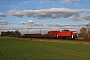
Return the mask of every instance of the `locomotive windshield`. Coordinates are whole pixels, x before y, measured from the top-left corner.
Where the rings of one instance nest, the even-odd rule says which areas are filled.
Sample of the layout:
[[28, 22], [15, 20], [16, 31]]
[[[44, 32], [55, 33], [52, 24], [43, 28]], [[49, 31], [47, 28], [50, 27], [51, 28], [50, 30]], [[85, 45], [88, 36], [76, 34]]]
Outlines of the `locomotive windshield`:
[[68, 30], [62, 30], [62, 32], [66, 31], [70, 31]]

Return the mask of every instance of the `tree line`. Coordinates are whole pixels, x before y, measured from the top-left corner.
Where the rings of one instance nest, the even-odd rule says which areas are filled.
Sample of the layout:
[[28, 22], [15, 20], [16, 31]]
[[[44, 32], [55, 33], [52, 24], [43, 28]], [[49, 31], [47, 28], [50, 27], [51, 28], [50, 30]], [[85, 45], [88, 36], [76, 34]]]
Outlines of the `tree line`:
[[21, 35], [21, 33], [17, 30], [13, 31], [9, 31], [5, 32], [3, 31], [1, 32], [1, 36], [5, 36], [12, 37], [20, 37]]

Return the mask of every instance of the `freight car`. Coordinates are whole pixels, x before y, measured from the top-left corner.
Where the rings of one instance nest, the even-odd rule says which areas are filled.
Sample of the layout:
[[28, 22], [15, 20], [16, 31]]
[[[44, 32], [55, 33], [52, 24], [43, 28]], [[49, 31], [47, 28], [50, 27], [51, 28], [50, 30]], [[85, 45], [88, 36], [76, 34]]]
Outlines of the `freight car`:
[[30, 34], [30, 37], [33, 38], [41, 38], [42, 36], [43, 35], [38, 33], [36, 34]]
[[23, 37], [26, 38], [41, 38], [42, 36], [42, 34], [37, 33], [35, 34], [24, 34]]
[[23, 38], [30, 38], [30, 34], [23, 34]]

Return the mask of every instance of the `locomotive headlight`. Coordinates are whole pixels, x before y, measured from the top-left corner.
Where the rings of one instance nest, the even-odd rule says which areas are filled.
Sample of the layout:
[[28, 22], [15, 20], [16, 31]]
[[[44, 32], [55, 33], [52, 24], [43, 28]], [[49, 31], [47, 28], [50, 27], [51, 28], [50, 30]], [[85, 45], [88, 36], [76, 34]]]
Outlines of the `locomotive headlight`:
[[58, 39], [58, 34], [57, 37]]

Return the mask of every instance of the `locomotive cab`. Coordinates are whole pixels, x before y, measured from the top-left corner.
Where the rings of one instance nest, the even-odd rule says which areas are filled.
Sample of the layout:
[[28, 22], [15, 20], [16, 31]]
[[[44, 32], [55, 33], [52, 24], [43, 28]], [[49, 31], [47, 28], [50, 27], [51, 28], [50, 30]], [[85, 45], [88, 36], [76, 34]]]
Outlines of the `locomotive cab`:
[[77, 32], [75, 31], [71, 31], [71, 38], [74, 39], [78, 37]]

